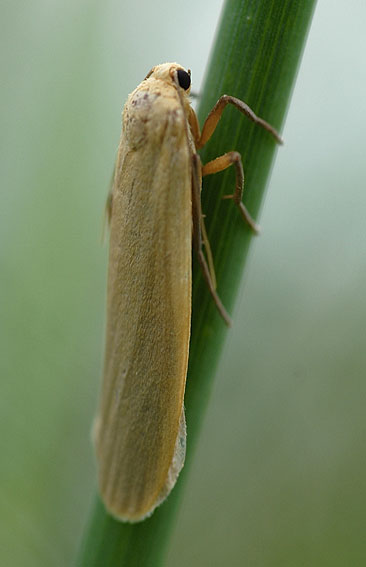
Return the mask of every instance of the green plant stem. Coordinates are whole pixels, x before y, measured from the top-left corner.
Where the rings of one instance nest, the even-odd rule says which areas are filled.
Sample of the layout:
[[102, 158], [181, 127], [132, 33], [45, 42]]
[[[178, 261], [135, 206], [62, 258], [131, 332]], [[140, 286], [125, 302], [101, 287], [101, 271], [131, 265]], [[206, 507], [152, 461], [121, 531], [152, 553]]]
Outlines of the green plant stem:
[[[257, 114], [280, 129], [287, 109], [316, 0], [227, 0], [224, 7], [202, 94], [198, 113], [200, 125], [221, 94], [230, 94], [247, 102]], [[149, 519], [137, 524], [120, 523], [108, 516], [97, 498], [77, 564], [84, 567], [141, 566], [161, 566], [172, 526], [186, 482], [186, 477], [209, 394], [212, 380], [227, 330], [214, 305], [194, 259], [192, 331], [185, 403], [186, 410], [188, 451], [185, 466], [172, 493], [164, 504]], [[233, 167], [224, 172], [204, 179], [202, 199], [208, 233], [213, 253], [219, 294], [229, 312], [234, 304], [252, 234], [250, 230], [243, 222], [232, 202], [219, 197], [232, 193], [235, 182]], [[203, 163], [233, 149], [241, 152], [246, 176], [244, 201], [251, 214], [257, 218], [276, 148], [276, 144], [270, 135], [244, 117], [235, 108], [227, 108], [212, 138], [200, 153]]]

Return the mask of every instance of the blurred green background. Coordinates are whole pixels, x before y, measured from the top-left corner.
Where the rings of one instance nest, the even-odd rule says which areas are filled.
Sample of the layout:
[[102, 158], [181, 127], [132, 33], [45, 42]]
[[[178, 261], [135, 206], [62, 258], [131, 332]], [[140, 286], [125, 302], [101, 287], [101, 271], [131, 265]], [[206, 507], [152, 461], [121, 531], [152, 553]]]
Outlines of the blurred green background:
[[[233, 328], [230, 332], [165, 565], [170, 566], [326, 566], [365, 565], [366, 555], [365, 369], [366, 357], [366, 242], [365, 133], [366, 68], [364, 62], [366, 4], [360, 0], [345, 5], [324, 0], [317, 7], [284, 132], [286, 145], [279, 150], [261, 219], [264, 234], [254, 241]], [[120, 113], [125, 98], [154, 64], [173, 59], [192, 69], [195, 90], [199, 90], [222, 2], [104, 2], [38, 0], [2, 3], [0, 23], [1, 91], [1, 194], [0, 213], [1, 313], [0, 565], [20, 567], [71, 565], [95, 495], [95, 470], [90, 434], [100, 378], [103, 342], [107, 246], [101, 244], [103, 210], [120, 132]]]

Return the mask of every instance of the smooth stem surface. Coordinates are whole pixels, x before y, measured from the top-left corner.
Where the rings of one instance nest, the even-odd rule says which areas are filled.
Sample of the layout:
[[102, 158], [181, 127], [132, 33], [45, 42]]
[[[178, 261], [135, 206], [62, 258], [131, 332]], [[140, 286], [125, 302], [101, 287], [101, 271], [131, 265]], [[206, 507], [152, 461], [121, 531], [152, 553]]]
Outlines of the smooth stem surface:
[[[201, 125], [221, 94], [229, 94], [241, 99], [251, 106], [255, 113], [280, 130], [288, 105], [316, 0], [228, 0], [224, 7], [203, 90], [198, 114]], [[86, 567], [101, 566], [161, 566], [165, 549], [186, 481], [186, 476], [209, 395], [210, 387], [226, 333], [225, 325], [219, 316], [194, 260], [193, 311], [190, 358], [185, 401], [188, 436], [188, 449], [185, 467], [170, 497], [148, 520], [138, 524], [125, 524], [117, 522], [107, 515], [101, 503], [97, 499], [84, 539], [78, 565]], [[231, 201], [221, 199], [222, 195], [232, 193], [235, 181], [234, 170], [230, 169], [204, 180], [202, 199], [208, 233], [214, 257], [218, 292], [226, 308], [231, 311], [235, 300], [252, 234]], [[244, 201], [253, 218], [257, 218], [276, 148], [274, 140], [268, 133], [252, 123], [233, 108], [227, 108], [212, 138], [200, 153], [204, 163], [230, 150], [238, 150], [242, 156], [245, 174]]]

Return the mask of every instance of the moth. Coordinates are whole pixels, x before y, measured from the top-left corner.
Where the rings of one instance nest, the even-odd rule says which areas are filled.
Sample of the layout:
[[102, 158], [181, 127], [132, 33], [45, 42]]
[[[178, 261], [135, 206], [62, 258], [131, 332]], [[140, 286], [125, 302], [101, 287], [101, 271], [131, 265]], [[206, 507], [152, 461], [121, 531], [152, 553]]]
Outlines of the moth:
[[186, 443], [186, 428], [183, 404], [188, 361], [191, 315], [191, 267], [193, 246], [210, 292], [224, 320], [229, 323], [230, 319], [216, 292], [211, 255], [204, 227], [201, 206], [201, 178], [234, 165], [236, 172], [236, 185], [232, 198], [245, 221], [256, 231], [256, 226], [242, 202], [243, 172], [240, 154], [231, 151], [202, 166], [197, 152], [211, 137], [226, 105], [231, 104], [270, 133], [281, 144], [281, 138], [270, 125], [259, 117], [242, 101], [227, 95], [222, 96], [208, 116], [201, 131], [189, 98], [191, 83], [190, 71], [175, 63], [164, 63], [153, 68], [142, 82], [128, 97], [122, 116], [122, 130], [108, 210], [110, 219], [109, 271], [107, 293], [107, 322], [104, 373], [99, 410], [94, 430], [101, 496], [109, 513], [122, 521], [137, 522], [149, 516], [171, 491], [184, 463]]

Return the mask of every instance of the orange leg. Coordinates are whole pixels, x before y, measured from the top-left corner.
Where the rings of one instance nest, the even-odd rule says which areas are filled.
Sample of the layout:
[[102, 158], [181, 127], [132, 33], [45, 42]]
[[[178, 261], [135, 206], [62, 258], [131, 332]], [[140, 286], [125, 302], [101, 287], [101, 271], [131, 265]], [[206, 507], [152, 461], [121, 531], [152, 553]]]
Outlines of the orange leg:
[[202, 169], [202, 176], [203, 176], [219, 172], [224, 170], [232, 165], [234, 165], [236, 172], [236, 182], [234, 194], [223, 197], [226, 198], [232, 198], [235, 204], [238, 208], [243, 218], [255, 233], [259, 233], [259, 227], [252, 218], [243, 203], [242, 199], [244, 184], [244, 173], [240, 153], [233, 151], [231, 151], [205, 164]]
[[[212, 258], [201, 209], [201, 177], [222, 171], [234, 164], [236, 172], [236, 184], [234, 193], [225, 197], [233, 199], [243, 218], [254, 232], [258, 233], [260, 229], [250, 215], [242, 202], [242, 198], [244, 183], [244, 173], [240, 153], [231, 151], [209, 162], [201, 168], [200, 157], [196, 154], [192, 154], [192, 209], [193, 231], [193, 241], [195, 249], [202, 272], [218, 310], [228, 326], [232, 325], [231, 320], [216, 291], [216, 285]], [[279, 144], [283, 144], [282, 139], [274, 128], [268, 123], [255, 115], [248, 105], [234, 97], [223, 95], [208, 115], [200, 135], [197, 119], [193, 109], [189, 118], [189, 124], [197, 149], [202, 148], [210, 138], [215, 130], [223, 111], [227, 104], [232, 104], [253, 121], [269, 132]], [[208, 258], [208, 264], [203, 253], [203, 243], [205, 245]], [[179, 97], [180, 92], [178, 88]]]
[[254, 113], [248, 105], [239, 99], [228, 95], [222, 95], [211, 111], [205, 121], [200, 138], [197, 144], [197, 150], [203, 147], [211, 137], [221, 117], [223, 111], [227, 104], [231, 104], [244, 114], [251, 120], [265, 129], [274, 137], [278, 144], [282, 144], [283, 140], [275, 129], [268, 123]]
[[201, 207], [200, 163], [200, 161], [198, 154], [193, 154], [192, 159], [192, 209], [193, 231], [193, 243], [202, 272], [212, 297], [220, 314], [228, 326], [231, 326], [231, 320], [215, 289], [216, 283], [211, 275], [211, 271], [208, 265], [202, 249], [202, 235], [203, 219]]

